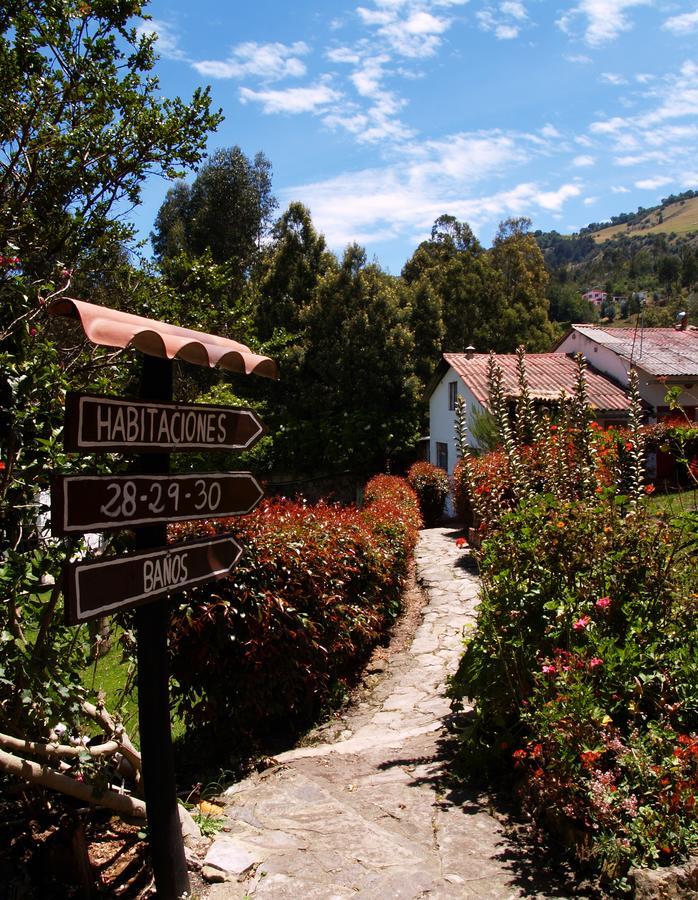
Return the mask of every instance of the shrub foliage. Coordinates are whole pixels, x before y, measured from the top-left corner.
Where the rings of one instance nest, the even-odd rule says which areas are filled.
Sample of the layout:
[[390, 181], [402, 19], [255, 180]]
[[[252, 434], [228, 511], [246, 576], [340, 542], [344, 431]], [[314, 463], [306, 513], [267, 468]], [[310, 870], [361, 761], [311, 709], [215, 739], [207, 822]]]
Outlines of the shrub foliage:
[[449, 480], [445, 471], [426, 461], [421, 461], [413, 464], [407, 474], [408, 481], [417, 496], [423, 520], [426, 526], [434, 526], [443, 513], [445, 502], [449, 492]]
[[170, 642], [174, 702], [187, 725], [199, 730], [235, 726], [235, 734], [249, 741], [306, 726], [324, 706], [341, 696], [363, 660], [397, 615], [420, 520], [416, 497], [403, 480], [381, 475], [367, 484], [365, 507], [361, 510], [322, 503], [312, 506], [289, 500], [266, 500], [255, 513], [241, 518], [173, 527], [176, 534], [231, 532], [244, 548], [243, 555], [230, 576], [189, 594], [188, 602], [173, 615]]
[[538, 820], [570, 839], [579, 857], [592, 862], [614, 889], [625, 890], [629, 865], [652, 865], [673, 860], [698, 848], [698, 823], [695, 806], [698, 783], [698, 628], [695, 617], [696, 584], [694, 558], [697, 531], [695, 515], [675, 520], [654, 516], [644, 499], [653, 486], [643, 484], [642, 441], [636, 386], [630, 427], [620, 435], [602, 434], [584, 416], [583, 364], [580, 359], [580, 384], [558, 426], [519, 407], [518, 415], [529, 418], [517, 435], [502, 407], [499, 411], [503, 449], [476, 460], [466, 458], [463, 468], [473, 503], [483, 517], [482, 594], [476, 627], [449, 690], [457, 708], [474, 697], [474, 715], [462, 732], [463, 761], [481, 771], [515, 770], [522, 802]]

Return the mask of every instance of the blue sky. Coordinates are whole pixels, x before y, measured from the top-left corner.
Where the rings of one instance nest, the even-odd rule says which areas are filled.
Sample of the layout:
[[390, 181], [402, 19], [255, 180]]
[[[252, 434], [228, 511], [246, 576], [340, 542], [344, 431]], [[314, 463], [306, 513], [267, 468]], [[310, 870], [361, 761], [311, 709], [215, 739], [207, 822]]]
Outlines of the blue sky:
[[[227, 118], [209, 141], [209, 150], [238, 144], [249, 157], [261, 149], [273, 163], [273, 188], [282, 209], [293, 199], [305, 203], [331, 248], [340, 253], [349, 241], [357, 241], [388, 270], [396, 274], [442, 212], [466, 221], [488, 246], [501, 219], [513, 215], [530, 215], [535, 228], [568, 232], [698, 185], [698, 0], [362, 0], [343, 2], [257, 0], [240, 4], [209, 0], [155, 0], [147, 7], [152, 19], [145, 27], [158, 33], [159, 73], [164, 94], [188, 96], [196, 86], [211, 84], [214, 101]], [[143, 207], [134, 214], [137, 227], [146, 236], [169, 185], [160, 179], [146, 184]]]

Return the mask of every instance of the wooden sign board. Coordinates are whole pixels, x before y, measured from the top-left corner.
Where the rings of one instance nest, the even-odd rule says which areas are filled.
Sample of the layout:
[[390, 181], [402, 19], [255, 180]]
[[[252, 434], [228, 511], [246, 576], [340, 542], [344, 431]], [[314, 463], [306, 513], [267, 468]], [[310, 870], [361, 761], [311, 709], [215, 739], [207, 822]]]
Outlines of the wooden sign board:
[[162, 523], [246, 514], [252, 511], [263, 497], [263, 490], [249, 471], [217, 474], [93, 476], [59, 476], [53, 481], [51, 497], [51, 531], [54, 536], [60, 536]]
[[129, 400], [70, 392], [66, 398], [64, 443], [66, 451], [155, 452], [209, 450], [245, 450], [253, 446], [265, 432], [264, 426], [251, 410], [243, 408]]
[[226, 575], [236, 564], [243, 550], [231, 536], [224, 535], [169, 546], [140, 553], [89, 561], [68, 563], [64, 575], [66, 624], [74, 625], [119, 611], [127, 610], [167, 595]]

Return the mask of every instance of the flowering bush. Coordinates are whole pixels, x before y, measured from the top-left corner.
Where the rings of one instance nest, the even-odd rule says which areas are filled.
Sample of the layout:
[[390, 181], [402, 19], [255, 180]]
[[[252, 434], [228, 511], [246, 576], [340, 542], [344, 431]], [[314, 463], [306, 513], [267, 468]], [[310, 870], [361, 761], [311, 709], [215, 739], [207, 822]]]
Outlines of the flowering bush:
[[[560, 834], [569, 835], [580, 857], [593, 862], [604, 878], [621, 890], [629, 866], [666, 863], [698, 848], [698, 819], [695, 812], [698, 742], [698, 624], [695, 617], [696, 575], [692, 553], [698, 537], [695, 516], [673, 521], [653, 515], [644, 500], [650, 486], [642, 481], [642, 438], [636, 406], [625, 433], [606, 436], [587, 422], [558, 428], [526, 445], [513, 439], [496, 454], [465, 462], [466, 474], [485, 526], [481, 555], [482, 594], [475, 634], [468, 643], [450, 690], [456, 709], [468, 698], [474, 699], [474, 715], [462, 736], [463, 760], [479, 770], [509, 771], [513, 761], [520, 797], [533, 816]], [[547, 446], [553, 466], [536, 447]]]
[[421, 512], [426, 527], [434, 526], [443, 513], [445, 502], [449, 492], [449, 480], [445, 471], [426, 461], [421, 461], [412, 465], [407, 474], [407, 480], [417, 496]]
[[312, 506], [288, 500], [267, 500], [251, 515], [231, 520], [172, 526], [177, 537], [198, 533], [230, 532], [243, 546], [243, 555], [230, 576], [191, 593], [187, 604], [174, 613], [170, 635], [174, 701], [188, 726], [228, 728], [234, 723], [236, 734], [248, 740], [306, 725], [332, 699], [341, 695], [372, 647], [379, 641], [397, 614], [420, 519], [415, 496], [403, 480], [382, 476], [367, 485], [365, 506], [361, 511], [323, 503]]

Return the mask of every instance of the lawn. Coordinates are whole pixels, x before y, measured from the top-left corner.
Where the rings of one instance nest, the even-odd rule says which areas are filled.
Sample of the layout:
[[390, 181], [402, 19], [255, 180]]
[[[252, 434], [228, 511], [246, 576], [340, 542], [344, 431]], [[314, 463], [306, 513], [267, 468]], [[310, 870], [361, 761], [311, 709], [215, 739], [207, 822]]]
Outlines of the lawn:
[[679, 515], [683, 513], [698, 511], [698, 487], [694, 487], [686, 490], [663, 494], [659, 494], [650, 498], [650, 507], [656, 512], [666, 512], [673, 516]]
[[[129, 736], [135, 745], [139, 746], [138, 695], [136, 677], [135, 646], [133, 652], [133, 657], [125, 659], [122, 644], [123, 629], [112, 622], [111, 644], [109, 651], [85, 670], [82, 680], [89, 693], [89, 699], [95, 703], [99, 693], [103, 692], [105, 699], [105, 706], [110, 713], [119, 715]], [[173, 740], [184, 735], [184, 723], [172, 713], [171, 722]]]

